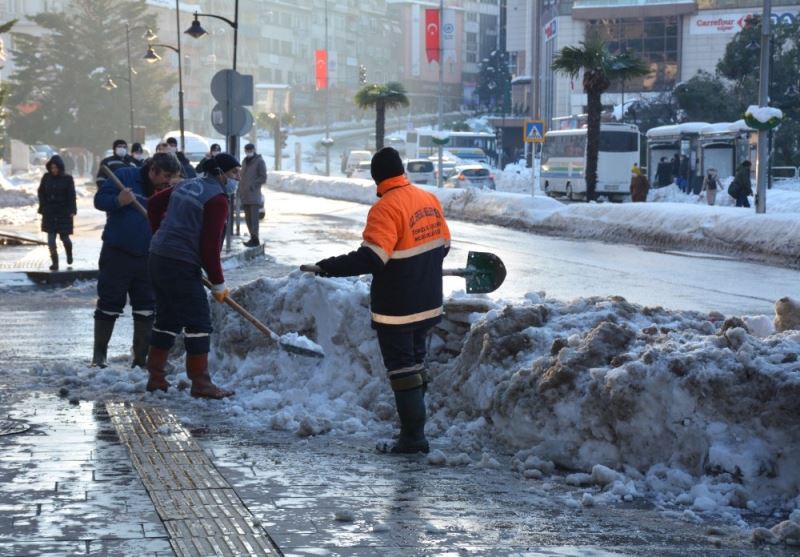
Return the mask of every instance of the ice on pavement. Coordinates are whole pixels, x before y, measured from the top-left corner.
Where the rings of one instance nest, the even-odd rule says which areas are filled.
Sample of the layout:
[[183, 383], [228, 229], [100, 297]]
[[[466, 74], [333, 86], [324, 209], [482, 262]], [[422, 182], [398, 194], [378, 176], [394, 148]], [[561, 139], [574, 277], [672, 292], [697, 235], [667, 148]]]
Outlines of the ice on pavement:
[[[434, 448], [427, 461], [432, 464], [482, 467], [500, 465], [492, 455], [513, 454], [510, 465], [530, 481], [566, 475], [566, 482], [580, 490], [570, 505], [598, 505], [644, 498], [693, 522], [709, 513], [744, 526], [743, 513], [754, 511], [786, 516], [800, 504], [800, 404], [800, 331], [772, 332], [760, 316], [738, 318], [633, 305], [618, 297], [553, 300], [540, 292], [513, 306], [481, 297], [488, 310], [468, 325], [459, 354], [451, 353], [438, 336], [432, 341], [431, 384], [428, 393], [430, 417], [426, 430]], [[297, 271], [284, 279], [259, 279], [237, 290], [233, 298], [275, 331], [294, 331], [323, 347], [327, 358], [316, 361], [279, 351], [248, 322], [221, 306], [213, 305], [212, 368], [214, 380], [238, 394], [220, 402], [199, 401], [176, 389], [154, 395], [144, 394], [145, 372], [116, 363], [105, 370], [88, 369], [82, 361], [31, 370], [32, 384], [64, 387], [72, 397], [104, 399], [114, 398], [156, 400], [191, 414], [188, 409], [218, 405], [219, 424], [240, 429], [289, 431], [301, 436], [331, 434], [348, 437], [355, 447], [371, 447], [374, 439], [393, 433], [395, 408], [369, 317], [369, 282], [365, 279], [321, 278]], [[177, 371], [168, 378], [174, 384], [185, 375]]]

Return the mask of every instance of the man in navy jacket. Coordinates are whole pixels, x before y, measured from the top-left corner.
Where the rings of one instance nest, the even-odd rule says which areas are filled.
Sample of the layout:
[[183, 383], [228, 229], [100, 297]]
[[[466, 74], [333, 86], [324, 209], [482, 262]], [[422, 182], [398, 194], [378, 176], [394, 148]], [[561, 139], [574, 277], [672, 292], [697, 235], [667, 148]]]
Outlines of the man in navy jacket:
[[180, 174], [181, 166], [175, 155], [159, 152], [143, 166], [118, 168], [114, 173], [127, 188], [121, 192], [112, 180], [104, 180], [93, 200], [96, 208], [107, 213], [107, 220], [102, 236], [103, 242], [99, 262], [99, 274], [97, 284], [98, 299], [94, 319], [94, 345], [92, 366], [107, 367], [107, 349], [116, 320], [122, 313], [127, 299], [129, 299], [134, 319], [133, 352], [133, 366], [145, 367], [151, 329], [154, 317], [155, 298], [150, 282], [148, 270], [148, 258], [151, 235], [148, 219], [137, 211], [132, 204], [135, 199], [146, 208], [148, 198]]

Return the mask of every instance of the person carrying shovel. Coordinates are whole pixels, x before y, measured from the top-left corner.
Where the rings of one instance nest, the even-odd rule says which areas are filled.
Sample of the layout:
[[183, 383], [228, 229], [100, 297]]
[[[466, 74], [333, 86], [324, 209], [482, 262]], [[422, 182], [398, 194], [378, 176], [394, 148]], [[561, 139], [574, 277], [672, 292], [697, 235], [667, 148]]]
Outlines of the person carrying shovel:
[[156, 315], [147, 362], [149, 378], [146, 388], [149, 392], [169, 389], [165, 368], [169, 351], [181, 330], [185, 332], [186, 364], [187, 375], [192, 382], [191, 393], [193, 397], [219, 399], [232, 396], [235, 392], [217, 387], [211, 380], [208, 369], [211, 326], [210, 311], [203, 281], [203, 270], [207, 275], [213, 297], [220, 303], [224, 302], [229, 293], [225, 285], [220, 258], [223, 237], [229, 209], [225, 186], [229, 179], [238, 179], [240, 164], [232, 155], [221, 153], [205, 161], [205, 176], [182, 181], [172, 188], [166, 189], [153, 196], [148, 204], [147, 210], [153, 235], [150, 247], [150, 273], [156, 297]]
[[427, 331], [442, 318], [443, 307], [442, 263], [450, 248], [450, 234], [440, 202], [436, 196], [411, 184], [405, 176], [401, 158], [395, 149], [387, 147], [374, 154], [371, 163], [371, 175], [377, 185], [378, 200], [369, 211], [361, 248], [347, 254], [324, 259], [316, 263], [317, 274], [338, 277], [372, 274], [371, 295], [372, 326], [376, 331], [382, 356], [394, 394], [401, 425], [400, 435], [395, 443], [378, 443], [379, 452], [404, 453], [429, 452], [429, 444], [424, 433], [426, 414], [424, 397], [427, 384], [425, 363]]

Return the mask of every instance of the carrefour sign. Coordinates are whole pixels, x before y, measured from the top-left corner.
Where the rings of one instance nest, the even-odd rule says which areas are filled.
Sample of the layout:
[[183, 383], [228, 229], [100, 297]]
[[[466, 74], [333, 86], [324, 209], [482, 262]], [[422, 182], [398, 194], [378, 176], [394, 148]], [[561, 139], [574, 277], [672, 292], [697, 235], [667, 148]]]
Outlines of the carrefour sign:
[[[691, 17], [689, 21], [690, 29], [690, 34], [698, 35], [719, 34], [734, 34], [742, 30], [749, 20], [754, 16], [760, 16], [761, 12], [744, 12], [742, 13], [709, 13], [699, 14]], [[771, 17], [773, 24], [782, 23], [794, 24], [798, 17], [798, 12], [796, 9], [792, 11], [773, 11]]]

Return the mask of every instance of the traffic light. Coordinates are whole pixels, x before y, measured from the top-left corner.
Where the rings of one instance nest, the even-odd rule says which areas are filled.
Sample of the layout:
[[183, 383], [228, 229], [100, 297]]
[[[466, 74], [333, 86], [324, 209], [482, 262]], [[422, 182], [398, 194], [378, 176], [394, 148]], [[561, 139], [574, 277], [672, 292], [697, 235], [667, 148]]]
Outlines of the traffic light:
[[367, 83], [367, 70], [365, 65], [361, 64], [360, 66], [359, 64], [359, 83], [363, 85]]

